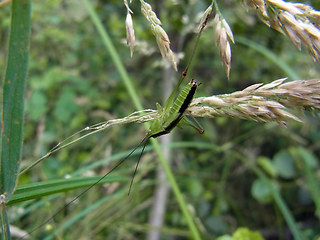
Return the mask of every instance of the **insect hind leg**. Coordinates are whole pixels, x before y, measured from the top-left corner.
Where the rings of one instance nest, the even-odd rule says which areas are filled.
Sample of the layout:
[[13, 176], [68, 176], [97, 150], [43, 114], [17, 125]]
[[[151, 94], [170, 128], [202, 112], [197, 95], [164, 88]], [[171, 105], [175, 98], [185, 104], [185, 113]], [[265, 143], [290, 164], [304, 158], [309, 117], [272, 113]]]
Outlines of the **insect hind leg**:
[[142, 150], [139, 156], [139, 158], [134, 171], [130, 184], [128, 192], [128, 196], [129, 196], [131, 191], [134, 179], [135, 176], [140, 162], [142, 156], [147, 142], [150, 137], [145, 139], [144, 138], [143, 146]]

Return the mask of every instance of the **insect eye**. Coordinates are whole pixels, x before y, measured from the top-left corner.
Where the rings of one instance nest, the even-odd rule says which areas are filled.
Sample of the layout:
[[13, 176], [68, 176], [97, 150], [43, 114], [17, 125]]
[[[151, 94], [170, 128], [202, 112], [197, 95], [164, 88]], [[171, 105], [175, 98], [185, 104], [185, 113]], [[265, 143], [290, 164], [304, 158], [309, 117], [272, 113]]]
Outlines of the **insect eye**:
[[197, 87], [201, 85], [203, 83], [197, 83], [197, 80], [196, 82], [193, 78], [190, 83], [191, 85], [192, 83], [192, 85]]

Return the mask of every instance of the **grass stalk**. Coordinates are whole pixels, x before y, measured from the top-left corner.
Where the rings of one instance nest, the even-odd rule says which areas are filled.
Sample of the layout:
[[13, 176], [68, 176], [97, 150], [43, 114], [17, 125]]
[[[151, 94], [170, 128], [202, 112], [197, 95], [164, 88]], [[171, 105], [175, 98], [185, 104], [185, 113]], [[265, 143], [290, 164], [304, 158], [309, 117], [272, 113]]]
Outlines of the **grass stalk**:
[[10, 199], [14, 191], [17, 184], [19, 168], [21, 161], [21, 154], [23, 137], [24, 107], [26, 80], [28, 67], [29, 49], [30, 26], [31, 20], [31, 0], [13, 0], [11, 7], [11, 21], [8, 48], [8, 52], [5, 76], [3, 83], [3, 94], [1, 124], [1, 144], [0, 181], [1, 203], [1, 239], [10, 239], [10, 232], [5, 205]]
[[[143, 108], [135, 89], [125, 68], [112, 42], [110, 37], [96, 13], [91, 4], [89, 0], [83, 0], [84, 3], [94, 24], [96, 27], [103, 42], [105, 46], [116, 66], [123, 82], [124, 82], [130, 97], [135, 105], [136, 109], [143, 110]], [[199, 232], [194, 222], [192, 217], [187, 208], [187, 205], [184, 199], [176, 181], [172, 172], [163, 154], [159, 144], [156, 139], [151, 139], [151, 142], [157, 154], [161, 164], [167, 176], [173, 191], [183, 214], [185, 217], [194, 240], [195, 239], [201, 239]]]

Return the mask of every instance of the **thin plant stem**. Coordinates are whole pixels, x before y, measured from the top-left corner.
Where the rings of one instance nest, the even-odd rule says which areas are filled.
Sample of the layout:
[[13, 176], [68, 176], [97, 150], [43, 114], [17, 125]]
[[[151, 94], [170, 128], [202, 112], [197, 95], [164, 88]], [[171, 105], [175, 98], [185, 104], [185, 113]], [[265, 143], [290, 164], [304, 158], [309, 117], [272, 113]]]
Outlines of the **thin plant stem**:
[[[140, 102], [137, 94], [128, 74], [125, 69], [123, 64], [107, 32], [99, 18], [93, 8], [89, 0], [83, 0], [84, 3], [94, 24], [95, 25], [104, 44], [116, 66], [122, 79], [133, 102], [135, 106], [138, 110], [143, 110], [142, 104]], [[181, 210], [185, 217], [193, 237], [195, 240], [201, 239], [200, 234], [194, 222], [192, 217], [187, 208], [187, 205], [184, 199], [176, 181], [172, 172], [162, 152], [159, 144], [157, 140], [152, 138], [151, 142], [159, 158], [161, 164], [167, 176], [179, 205]]]
[[0, 207], [1, 225], [1, 236], [3, 240], [10, 240], [11, 238], [10, 234], [10, 230], [7, 216], [6, 209], [5, 199], [5, 195], [2, 194], [0, 197]]
[[[152, 225], [152, 229], [150, 229], [147, 236], [147, 240], [157, 240], [161, 238], [161, 233], [159, 230], [163, 225], [166, 208], [168, 197], [170, 193], [170, 187], [167, 181], [166, 176], [162, 168], [158, 167], [157, 170], [157, 186], [154, 195], [153, 205], [149, 219], [149, 223]], [[166, 101], [170, 94], [173, 89], [172, 81], [171, 81], [174, 76], [174, 70], [165, 67], [163, 73], [163, 90], [164, 88], [163, 97], [163, 101]], [[173, 136], [169, 134], [164, 136], [160, 140], [161, 144], [165, 144], [169, 146], [162, 147], [164, 154], [170, 165], [171, 159], [171, 150], [169, 145], [172, 141], [171, 136]]]

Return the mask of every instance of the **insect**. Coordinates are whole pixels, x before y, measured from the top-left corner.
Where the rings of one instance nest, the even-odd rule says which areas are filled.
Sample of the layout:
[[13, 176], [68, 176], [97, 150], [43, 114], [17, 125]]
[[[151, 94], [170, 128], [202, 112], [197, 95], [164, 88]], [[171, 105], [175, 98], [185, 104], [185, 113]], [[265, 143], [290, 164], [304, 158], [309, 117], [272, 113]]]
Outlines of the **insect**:
[[198, 130], [199, 133], [204, 134], [204, 129], [200, 126], [196, 126], [191, 122], [185, 119], [184, 116], [186, 110], [189, 106], [195, 94], [197, 87], [202, 83], [198, 83], [194, 80], [191, 80], [182, 90], [180, 94], [177, 97], [172, 105], [174, 95], [177, 91], [182, 81], [179, 82], [167, 100], [163, 109], [157, 102], [157, 106], [158, 114], [162, 117], [152, 120], [151, 121], [151, 125], [146, 136], [143, 139], [126, 157], [118, 162], [113, 168], [104, 175], [96, 182], [79, 195], [73, 200], [75, 200], [84, 194], [101, 181], [108, 175], [117, 168], [131, 156], [135, 152], [137, 148], [143, 145], [143, 147], [136, 165], [130, 185], [128, 193], [129, 196], [132, 187], [133, 181], [139, 165], [141, 157], [144, 151], [146, 144], [150, 138], [155, 138], [169, 133], [182, 121], [187, 125], [191, 126]]
[[85, 190], [79, 197], [101, 181], [108, 175], [117, 168], [131, 156], [135, 152], [137, 148], [143, 145], [142, 151], [141, 152], [132, 177], [128, 193], [129, 196], [134, 178], [140, 162], [141, 157], [144, 151], [146, 144], [150, 138], [156, 138], [163, 135], [170, 133], [182, 120], [185, 120], [184, 123], [191, 126], [195, 128], [202, 134], [204, 131], [202, 127], [196, 126], [190, 122], [183, 118], [186, 110], [190, 104], [193, 98], [197, 88], [201, 83], [197, 83], [195, 80], [191, 80], [182, 90], [173, 103], [174, 98], [173, 97], [182, 81], [179, 82], [167, 100], [163, 109], [157, 102], [158, 114], [162, 117], [152, 120], [150, 128], [147, 134], [143, 139], [125, 158], [121, 160], [108, 172], [104, 175], [95, 183]]
[[[157, 104], [158, 114], [162, 117], [153, 121], [147, 135], [144, 138], [141, 142], [126, 158], [127, 158], [135, 151], [137, 147], [143, 145], [143, 147], [132, 178], [128, 194], [129, 194], [131, 189], [134, 177], [136, 172], [147, 141], [151, 138], [156, 138], [163, 135], [170, 133], [184, 118], [184, 114], [186, 110], [190, 104], [193, 98], [197, 88], [201, 83], [197, 83], [195, 80], [191, 80], [183, 89], [176, 99], [172, 106], [168, 108], [171, 104], [173, 98], [170, 95], [163, 110], [159, 104]], [[204, 131], [201, 127], [199, 128], [193, 125], [189, 122], [185, 122], [189, 125], [193, 126], [198, 129], [199, 133], [204, 133]], [[178, 84], [172, 93], [174, 94], [179, 86]]]

